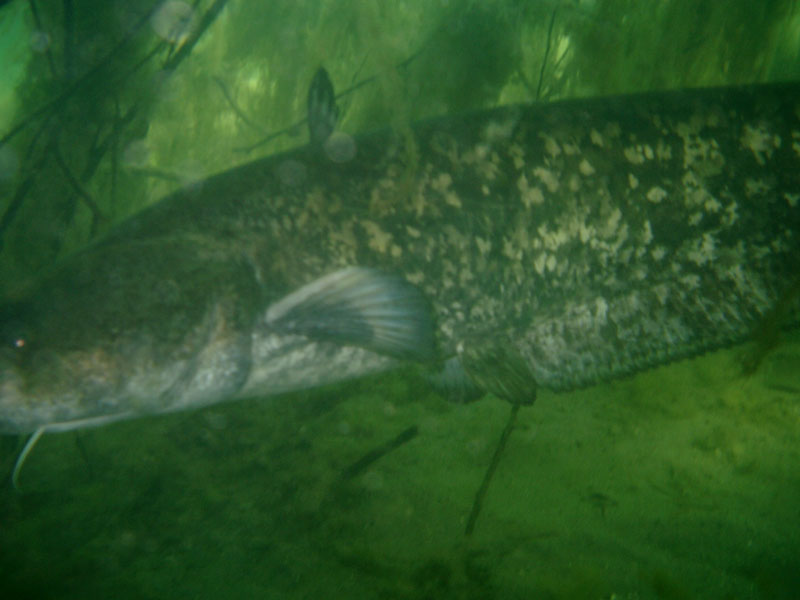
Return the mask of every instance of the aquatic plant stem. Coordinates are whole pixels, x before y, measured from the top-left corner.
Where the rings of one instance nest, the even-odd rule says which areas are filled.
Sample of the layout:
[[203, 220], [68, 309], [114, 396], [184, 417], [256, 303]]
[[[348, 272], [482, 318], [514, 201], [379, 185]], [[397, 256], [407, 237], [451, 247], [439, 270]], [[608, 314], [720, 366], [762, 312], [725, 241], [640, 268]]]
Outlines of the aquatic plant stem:
[[550, 51], [552, 34], [557, 10], [554, 8], [549, 25], [547, 36], [545, 52], [542, 62], [535, 98], [536, 101], [540, 100], [545, 71]]

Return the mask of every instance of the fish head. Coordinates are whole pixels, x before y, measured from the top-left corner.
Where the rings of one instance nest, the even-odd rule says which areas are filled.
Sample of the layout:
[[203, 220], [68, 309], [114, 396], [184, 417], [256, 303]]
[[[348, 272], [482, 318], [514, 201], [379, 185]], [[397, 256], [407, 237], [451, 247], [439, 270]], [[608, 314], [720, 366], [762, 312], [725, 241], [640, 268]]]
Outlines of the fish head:
[[16, 430], [12, 423], [15, 419], [11, 415], [11, 407], [19, 405], [23, 378], [22, 365], [29, 351], [25, 347], [27, 336], [23, 334], [23, 326], [15, 316], [14, 309], [11, 305], [5, 305], [0, 310], [0, 410], [5, 416], [0, 423], [0, 431], [6, 430], [12, 432]]
[[0, 307], [0, 432], [28, 432], [44, 425], [99, 422], [169, 411], [209, 402], [237, 387], [247, 370], [248, 315], [250, 287], [233, 285], [240, 272], [235, 268], [223, 268], [174, 244], [139, 244], [120, 247], [100, 246], [71, 258], [28, 290]]
[[22, 300], [8, 303], [0, 307], [0, 431], [17, 432], [34, 429], [41, 424], [70, 420], [83, 413], [89, 397], [106, 395], [113, 370], [109, 368], [109, 357], [104, 355], [97, 344], [86, 345], [81, 337], [80, 316], [53, 310], [42, 310], [42, 293]]
[[6, 303], [0, 307], [0, 432], [26, 432], [45, 424], [62, 423], [116, 413], [123, 385], [123, 373], [141, 369], [139, 352], [134, 351], [147, 337], [147, 331], [139, 332], [139, 342], [128, 332], [114, 326], [109, 286], [100, 286], [89, 295], [88, 288], [75, 278], [74, 269], [49, 277], [21, 298]]

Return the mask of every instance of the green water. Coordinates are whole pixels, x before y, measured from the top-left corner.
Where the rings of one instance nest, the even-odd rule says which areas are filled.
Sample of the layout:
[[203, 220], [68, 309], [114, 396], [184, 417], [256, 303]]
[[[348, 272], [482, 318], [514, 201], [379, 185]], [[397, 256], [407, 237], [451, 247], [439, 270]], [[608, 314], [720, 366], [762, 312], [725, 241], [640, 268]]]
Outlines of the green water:
[[[0, 594], [4, 598], [369, 598], [383, 599], [562, 598], [796, 598], [800, 592], [800, 517], [796, 506], [800, 488], [800, 338], [787, 336], [750, 378], [741, 375], [739, 347], [567, 395], [542, 392], [534, 406], [522, 410], [470, 540], [463, 533], [470, 507], [509, 412], [509, 405], [491, 397], [467, 406], [450, 405], [412, 371], [303, 394], [248, 402], [42, 438], [21, 474], [21, 493], [0, 489]], [[339, 90], [377, 74], [379, 78], [342, 99], [342, 130], [356, 132], [390, 124], [400, 129], [417, 118], [507, 103], [690, 86], [800, 78], [800, 6], [794, 1], [391, 2], [229, 2], [169, 77], [160, 72], [191, 34], [146, 17], [158, 3], [38, 3], [39, 26], [28, 3], [14, 0], [0, 9], [0, 136], [56, 97], [68, 108], [57, 126], [37, 118], [4, 146], [17, 165], [0, 178], [0, 214], [6, 214], [19, 187], [33, 173], [32, 186], [12, 221], [3, 227], [2, 291], [165, 192], [253, 158], [306, 142], [303, 127], [246, 153], [244, 148], [304, 117], [306, 87], [318, 65], [325, 65]], [[64, 162], [78, 175], [97, 157], [97, 165], [79, 185], [104, 214], [98, 223], [55, 159], [36, 162], [51, 131], [57, 131]], [[419, 435], [349, 481], [340, 475], [353, 462], [414, 424]], [[18, 439], [0, 437], [0, 466], [8, 472], [19, 448]], [[214, 3], [205, 0], [193, 12], [197, 24]]]
[[[45, 436], [22, 473], [23, 493], [2, 492], [1, 567], [3, 586], [15, 598], [598, 598], [792, 598], [798, 586], [796, 500], [800, 482], [797, 441], [800, 407], [796, 367], [800, 358], [800, 339], [776, 351], [753, 379], [737, 378], [737, 351], [728, 351], [574, 394], [541, 394], [535, 406], [522, 410], [470, 542], [462, 535], [470, 506], [509, 411], [508, 405], [492, 398], [464, 407], [447, 404], [412, 376], [373, 379], [316, 393], [223, 406], [199, 412], [135, 421], [82, 433]], [[345, 484], [338, 480], [344, 468], [411, 425], [419, 426], [417, 437]], [[4, 464], [10, 466], [14, 444], [5, 443]]]

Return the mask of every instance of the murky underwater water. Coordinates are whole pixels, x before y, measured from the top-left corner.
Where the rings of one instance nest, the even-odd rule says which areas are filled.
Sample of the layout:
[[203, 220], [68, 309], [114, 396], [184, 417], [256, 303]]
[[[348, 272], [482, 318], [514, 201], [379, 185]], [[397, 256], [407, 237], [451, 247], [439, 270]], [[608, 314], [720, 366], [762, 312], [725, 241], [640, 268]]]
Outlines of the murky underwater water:
[[[797, 499], [800, 494], [800, 338], [786, 337], [751, 377], [741, 375], [742, 346], [568, 394], [541, 392], [534, 406], [522, 409], [471, 537], [463, 535], [467, 517], [511, 408], [494, 397], [464, 406], [447, 403], [413, 370], [289, 396], [248, 401], [72, 433], [44, 436], [22, 470], [19, 492], [0, 488], [0, 594], [4, 598], [294, 598], [435, 599], [588, 598], [595, 599], [796, 598], [800, 577]], [[377, 72], [390, 74], [344, 99], [342, 128], [351, 131], [510, 102], [694, 85], [797, 78], [797, 2], [732, 2], [701, 10], [676, 1], [633, 5], [623, 2], [394, 3], [373, 11], [348, 3], [272, 3], [260, 9], [233, 0], [171, 78], [152, 65], [133, 75], [103, 72], [97, 87], [76, 98], [59, 130], [68, 167], [81, 172], [102, 134], [114, 130], [132, 105], [138, 110], [82, 191], [99, 200], [109, 220], [117, 220], [176, 187], [256, 156], [241, 149], [302, 116], [310, 73], [324, 63], [341, 88]], [[0, 97], [1, 135], [30, 108], [56, 98], [71, 66], [79, 74], [101, 56], [147, 11], [162, 3], [102, 3], [81, 52], [68, 53], [65, 15], [38, 2], [44, 21], [39, 28], [22, 0], [0, 6], [25, 24], [30, 53], [15, 54]], [[75, 192], [64, 206], [69, 183], [59, 166], [48, 162], [30, 197], [13, 219], [1, 219], [0, 289], [90, 238], [93, 213]], [[157, 38], [165, 43], [158, 65], [171, 61], [211, 1], [192, 12], [185, 3], [167, 3], [136, 50], [146, 53]], [[27, 172], [25, 145], [0, 145], [0, 208], [4, 215]], [[355, 462], [414, 425], [419, 433], [351, 478], [342, 476]], [[21, 442], [9, 435], [0, 439], [0, 472], [10, 472]], [[262, 152], [303, 144], [294, 128]], [[57, 85], [49, 87], [48, 49], [56, 59]], [[20, 49], [0, 41], [3, 54]], [[132, 50], [127, 67], [142, 57]], [[20, 85], [20, 98], [6, 93]]]
[[[381, 598], [791, 598], [798, 585], [796, 509], [800, 386], [794, 368], [800, 351], [797, 341], [780, 347], [751, 379], [737, 375], [738, 350], [721, 352], [573, 394], [542, 394], [534, 407], [522, 410], [470, 540], [463, 535], [467, 514], [510, 407], [496, 399], [455, 407], [428, 393], [413, 374], [376, 378], [320, 392], [238, 404], [44, 438], [22, 474], [22, 493], [3, 490], [0, 547], [4, 586], [14, 597]], [[349, 481], [340, 479], [346, 467], [412, 424], [420, 434]], [[5, 443], [4, 466], [11, 466], [11, 444]]]

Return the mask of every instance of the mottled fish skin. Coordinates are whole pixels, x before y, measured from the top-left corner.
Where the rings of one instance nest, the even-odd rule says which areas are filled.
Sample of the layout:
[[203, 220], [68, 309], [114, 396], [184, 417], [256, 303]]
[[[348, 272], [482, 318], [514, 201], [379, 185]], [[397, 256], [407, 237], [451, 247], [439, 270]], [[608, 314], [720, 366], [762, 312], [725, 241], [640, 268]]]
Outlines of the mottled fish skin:
[[[93, 297], [92, 320], [82, 337], [86, 362], [104, 360], [122, 388], [131, 372], [143, 379], [153, 376], [146, 366], [179, 356], [195, 387], [206, 381], [209, 389], [175, 400], [175, 374], [165, 374], [162, 395], [142, 400], [142, 406], [98, 397], [43, 401], [28, 397], [0, 404], [0, 417], [7, 429], [24, 430], [43, 423], [112, 413], [141, 414], [324, 383], [392, 367], [398, 360], [359, 348], [294, 339], [290, 345], [280, 335], [253, 335], [253, 324], [265, 307], [313, 280], [346, 266], [360, 265], [402, 275], [424, 293], [434, 310], [440, 358], [454, 356], [459, 345], [507, 339], [539, 386], [557, 390], [576, 388], [744, 340], [800, 272], [800, 83], [647, 94], [510, 107], [416, 124], [411, 137], [382, 132], [356, 138], [358, 152], [352, 162], [332, 163], [311, 147], [267, 158], [207, 179], [197, 188], [175, 194], [118, 226], [109, 236], [67, 264], [64, 271], [101, 270], [104, 280], [92, 275], [81, 302]], [[104, 340], [122, 309], [111, 304], [122, 301], [124, 328], [142, 327], [142, 339], [127, 350]], [[70, 326], [48, 312], [48, 299], [35, 300], [37, 315], [61, 329]], [[139, 288], [132, 296], [151, 308], [148, 314], [124, 298], [142, 279], [161, 299]], [[0, 387], [20, 389], [19, 376], [2, 372]], [[166, 322], [160, 322], [160, 305], [172, 302]], [[126, 258], [122, 267], [106, 264], [116, 255]]]
[[[381, 133], [359, 139], [359, 155], [348, 164], [321, 163], [308, 150], [266, 159], [210, 180], [203, 196], [161, 205], [131, 229], [139, 235], [157, 220], [202, 231], [226, 221], [232, 230], [262, 231], [284, 251], [266, 249], [265, 270], [293, 285], [338, 266], [364, 264], [402, 273], [422, 289], [434, 304], [443, 354], [450, 355], [460, 340], [503, 332], [518, 343], [541, 386], [557, 389], [574, 388], [742, 340], [800, 272], [800, 84], [777, 84], [648, 94], [504, 108], [461, 117], [431, 120], [414, 128], [414, 149], [402, 138]], [[238, 210], [232, 211], [229, 201], [206, 202], [217, 193], [239, 197]], [[283, 171], [303, 171], [302, 179], [282, 177]], [[181, 218], [184, 209], [196, 218]]]

